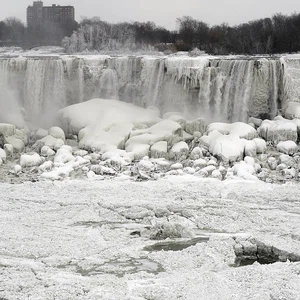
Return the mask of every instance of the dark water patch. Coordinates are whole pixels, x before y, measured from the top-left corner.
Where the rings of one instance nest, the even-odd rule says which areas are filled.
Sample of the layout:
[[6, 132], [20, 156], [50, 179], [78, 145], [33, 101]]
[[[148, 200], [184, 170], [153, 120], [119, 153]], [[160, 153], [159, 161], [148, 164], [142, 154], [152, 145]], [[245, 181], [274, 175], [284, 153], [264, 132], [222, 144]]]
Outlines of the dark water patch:
[[113, 274], [118, 277], [122, 277], [128, 274], [132, 274], [141, 272], [145, 272], [153, 274], [157, 274], [164, 271], [163, 267], [158, 263], [154, 261], [147, 258], [140, 258], [136, 259], [132, 258], [125, 261], [116, 260], [112, 260], [101, 265], [98, 265], [87, 269], [77, 266], [76, 272], [84, 276], [93, 276], [107, 274]]
[[177, 240], [168, 241], [156, 243], [150, 246], [149, 246], [142, 248], [146, 251], [152, 252], [159, 251], [181, 251], [187, 248], [195, 245], [199, 243], [203, 243], [208, 241], [210, 237], [204, 236], [200, 236], [202, 237], [199, 237], [183, 241]]

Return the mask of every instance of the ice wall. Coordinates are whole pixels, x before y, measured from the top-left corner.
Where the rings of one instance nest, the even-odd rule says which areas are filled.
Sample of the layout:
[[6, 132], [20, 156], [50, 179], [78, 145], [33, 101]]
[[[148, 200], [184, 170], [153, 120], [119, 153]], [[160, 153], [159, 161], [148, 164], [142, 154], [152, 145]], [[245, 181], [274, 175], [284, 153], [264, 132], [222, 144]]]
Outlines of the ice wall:
[[[288, 84], [283, 84], [284, 80], [288, 81], [287, 76], [283, 76], [284, 64], [280, 59], [225, 59], [201, 57], [148, 57], [72, 56], [62, 56], [60, 57], [20, 58], [0, 58], [0, 103], [2, 107], [13, 100], [17, 108], [23, 108], [24, 116], [33, 123], [48, 125], [59, 108], [98, 97], [112, 99], [118, 99], [145, 107], [150, 106], [157, 106], [162, 112], [171, 111], [180, 111], [188, 117], [204, 117], [210, 120], [227, 121], [247, 121], [248, 116], [255, 116], [266, 115], [275, 116], [280, 107], [284, 97], [289, 97], [283, 88], [288, 88]], [[7, 98], [7, 92], [13, 95]]]

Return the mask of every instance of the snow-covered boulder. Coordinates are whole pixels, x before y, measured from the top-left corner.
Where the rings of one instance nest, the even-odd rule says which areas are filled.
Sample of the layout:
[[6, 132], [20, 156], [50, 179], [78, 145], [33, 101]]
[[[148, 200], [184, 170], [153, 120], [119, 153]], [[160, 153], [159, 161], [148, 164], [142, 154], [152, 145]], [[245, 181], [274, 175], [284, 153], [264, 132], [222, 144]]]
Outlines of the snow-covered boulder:
[[245, 163], [247, 162], [242, 161], [238, 163], [236, 163], [233, 167], [233, 173], [238, 177], [247, 180], [258, 180], [258, 178], [253, 174], [255, 174], [255, 170], [253, 166], [250, 164]]
[[15, 165], [13, 169], [13, 171], [17, 176], [20, 172], [21, 174], [22, 169], [23, 168], [19, 165]]
[[220, 171], [221, 170], [214, 170], [211, 175], [211, 177], [217, 179], [222, 180], [223, 177]]
[[256, 128], [260, 126], [261, 126], [262, 120], [258, 118], [250, 117], [248, 121], [248, 124], [253, 124]]
[[130, 133], [133, 128], [133, 124], [129, 123], [117, 123], [112, 125], [108, 128], [102, 128], [102, 125], [90, 125], [81, 130], [80, 131], [78, 136], [79, 140], [79, 147], [86, 150], [93, 151], [98, 151], [104, 153], [113, 150], [120, 149], [124, 149], [125, 145]]
[[139, 160], [143, 158], [144, 157], [149, 155], [150, 147], [150, 145], [146, 144], [140, 144], [136, 143], [138, 144], [130, 144], [127, 146], [126, 147], [126, 151], [133, 153], [134, 157], [134, 160]]
[[168, 145], [166, 141], [160, 141], [151, 146], [150, 153], [152, 158], [168, 158]]
[[181, 142], [174, 144], [170, 151], [169, 156], [170, 154], [170, 159], [176, 160], [185, 159], [187, 158], [189, 151], [189, 147], [187, 143], [182, 141], [183, 142]]
[[32, 154], [27, 154], [21, 155], [20, 160], [20, 164], [22, 168], [38, 166], [41, 164], [42, 160], [39, 154], [38, 153], [34, 153]]
[[13, 147], [14, 151], [20, 153], [24, 150], [25, 146], [24, 142], [20, 139], [15, 137], [16, 136], [9, 136], [5, 138], [5, 142], [8, 144], [11, 144]]
[[4, 149], [0, 148], [0, 158], [4, 164], [6, 161], [7, 155]]
[[199, 132], [203, 134], [206, 130], [206, 123], [203, 119], [199, 118], [191, 121], [187, 121], [185, 124], [185, 130], [188, 134], [193, 135], [195, 131], [196, 132]]
[[35, 140], [39, 140], [47, 136], [48, 134], [49, 136], [49, 134], [48, 130], [47, 130], [40, 128], [35, 131], [34, 136]]
[[238, 160], [243, 159], [244, 155], [245, 144], [245, 140], [241, 139], [237, 136], [232, 134], [228, 135], [223, 135], [219, 137], [214, 141], [210, 143], [209, 151], [215, 156], [221, 159], [226, 162], [233, 162]]
[[206, 167], [207, 165], [207, 161], [205, 159], [201, 158], [199, 159], [198, 159], [193, 162], [193, 166], [196, 168], [201, 168], [199, 169]]
[[52, 149], [55, 150], [59, 149], [63, 144], [64, 146], [64, 141], [60, 139], [54, 138], [53, 136], [49, 135], [47, 135], [47, 136], [36, 142], [40, 145], [41, 149], [43, 146], [47, 146]]
[[57, 139], [60, 139], [64, 141], [65, 143], [65, 135], [64, 131], [59, 127], [55, 126], [50, 128], [49, 127], [48, 134]]
[[267, 146], [266, 141], [260, 138], [256, 138], [252, 140], [254, 141], [252, 142], [255, 142], [256, 146], [256, 153], [259, 154], [265, 153], [265, 152], [267, 148]]
[[51, 171], [53, 167], [53, 162], [51, 161], [48, 161], [44, 162], [44, 163], [40, 165], [38, 169], [42, 172], [49, 171]]
[[70, 146], [64, 145], [63, 145], [57, 152], [54, 158], [54, 162], [58, 164], [66, 164], [66, 163], [75, 161], [75, 157], [72, 154], [72, 149]]
[[16, 127], [13, 125], [12, 124], [0, 123], [0, 135], [4, 135], [2, 136], [7, 137], [15, 135], [16, 131]]
[[217, 131], [225, 135], [234, 135], [244, 139], [251, 140], [257, 137], [257, 131], [251, 126], [245, 123], [241, 122], [236, 122], [231, 124], [223, 123], [212, 123], [208, 125], [208, 130], [207, 128], [208, 133], [212, 132], [213, 131]]
[[256, 144], [254, 140], [248, 141], [250, 140], [245, 140], [245, 155], [248, 156], [255, 157], [257, 153], [257, 148]]
[[277, 151], [278, 151], [285, 154], [291, 155], [297, 152], [298, 151], [298, 147], [296, 143], [293, 141], [285, 141], [277, 144]]
[[14, 149], [12, 145], [10, 144], [4, 144], [4, 150], [6, 153], [7, 157], [13, 157], [14, 151]]
[[189, 159], [190, 158], [192, 160], [196, 160], [203, 157], [203, 152], [201, 148], [200, 147], [196, 147], [191, 151]]
[[284, 164], [288, 167], [294, 167], [296, 164], [296, 162], [294, 158], [290, 156], [285, 154], [281, 154], [279, 157], [279, 161], [278, 159], [279, 164]]
[[260, 136], [261, 137], [267, 141], [274, 143], [276, 146], [279, 142], [283, 141], [287, 141], [290, 140], [296, 142], [298, 137], [297, 130], [297, 125], [293, 122], [289, 120], [287, 120], [281, 117], [277, 117], [272, 121], [268, 120], [264, 120], [261, 125], [258, 129], [258, 132]]
[[278, 165], [277, 161], [275, 157], [269, 157], [267, 161], [270, 169], [272, 170], [276, 170], [277, 165]]
[[56, 155], [55, 154], [55, 151], [50, 148], [49, 146], [43, 146], [41, 150], [41, 155], [45, 157], [52, 156]]
[[88, 101], [77, 104], [64, 108], [59, 111], [59, 115], [63, 125], [63, 128], [69, 133], [78, 134], [80, 130], [90, 125], [95, 125], [103, 129], [109, 128], [116, 122], [120, 124], [124, 123], [152, 125], [160, 121], [156, 110], [146, 109], [121, 101], [109, 99], [93, 99]]
[[198, 172], [200, 176], [205, 177], [207, 177], [211, 175], [216, 169], [216, 167], [214, 166], [207, 166], [203, 168]]
[[295, 118], [300, 119], [300, 102], [296, 102], [290, 101], [287, 106], [286, 111], [285, 109], [284, 116], [288, 119], [293, 119]]

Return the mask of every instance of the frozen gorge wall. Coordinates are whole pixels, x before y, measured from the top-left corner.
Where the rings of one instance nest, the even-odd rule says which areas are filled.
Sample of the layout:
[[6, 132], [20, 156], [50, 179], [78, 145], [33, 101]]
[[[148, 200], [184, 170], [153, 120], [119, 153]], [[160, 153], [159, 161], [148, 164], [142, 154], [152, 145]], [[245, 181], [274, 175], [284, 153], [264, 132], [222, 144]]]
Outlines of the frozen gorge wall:
[[247, 121], [248, 116], [275, 115], [288, 98], [300, 98], [300, 60], [288, 61], [279, 58], [269, 59], [233, 59], [177, 57], [147, 57], [71, 56], [32, 58], [28, 57], [12, 58], [0, 58], [0, 102], [2, 114], [8, 108], [10, 112], [17, 107], [28, 120], [34, 120], [40, 125], [49, 121], [58, 109], [73, 104], [97, 97], [118, 99], [145, 107], [150, 106], [157, 106], [162, 112], [171, 111], [179, 111], [191, 118], [202, 116], [210, 120], [227, 121]]

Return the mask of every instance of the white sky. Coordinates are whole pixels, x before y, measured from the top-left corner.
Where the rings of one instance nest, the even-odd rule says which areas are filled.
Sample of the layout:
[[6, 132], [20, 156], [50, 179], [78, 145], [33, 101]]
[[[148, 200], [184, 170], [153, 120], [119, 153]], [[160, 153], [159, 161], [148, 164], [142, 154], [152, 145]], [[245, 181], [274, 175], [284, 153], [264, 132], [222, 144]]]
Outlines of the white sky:
[[[77, 22], [81, 16], [98, 16], [103, 20], [111, 22], [130, 21], [153, 21], [158, 25], [171, 29], [176, 29], [176, 18], [188, 15], [212, 25], [226, 22], [233, 25], [259, 18], [269, 17], [276, 13], [290, 14], [294, 12], [300, 12], [300, 1], [298, 0], [201, 0], [45, 0], [43, 5], [50, 5], [53, 3], [63, 5], [71, 5], [75, 6]], [[15, 16], [25, 21], [26, 19], [26, 10], [27, 6], [32, 4], [33, 0], [1, 0], [0, 21], [10, 16]]]

